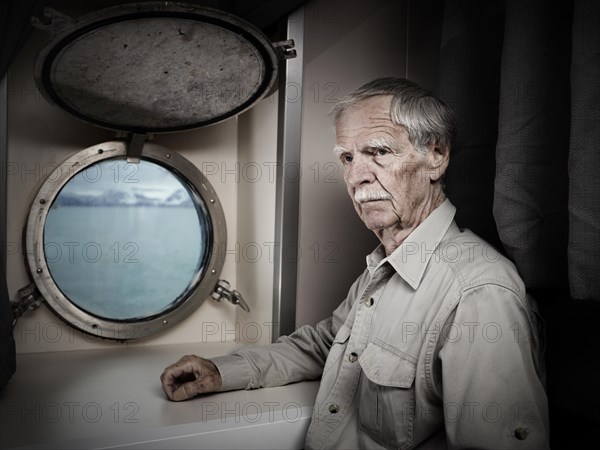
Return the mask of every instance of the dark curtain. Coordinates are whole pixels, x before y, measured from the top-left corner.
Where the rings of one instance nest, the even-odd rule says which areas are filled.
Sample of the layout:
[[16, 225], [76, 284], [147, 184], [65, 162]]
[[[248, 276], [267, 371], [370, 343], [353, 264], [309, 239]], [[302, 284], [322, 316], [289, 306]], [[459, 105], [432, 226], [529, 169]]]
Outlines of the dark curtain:
[[6, 384], [15, 370], [15, 344], [12, 331], [12, 313], [8, 299], [8, 293], [6, 284], [4, 263], [0, 264], [2, 272], [0, 275], [0, 388]]
[[600, 423], [596, 382], [599, 374], [595, 360], [597, 352], [588, 350], [600, 341], [600, 138], [600, 2], [581, 0], [550, 2], [543, 0], [503, 0], [485, 1], [445, 0], [440, 60], [439, 94], [459, 116], [459, 129], [446, 179], [446, 191], [458, 210], [458, 225], [472, 229], [501, 250], [515, 263], [529, 291], [537, 300], [546, 324], [547, 348], [546, 354], [552, 440], [554, 448], [573, 447], [587, 443]]

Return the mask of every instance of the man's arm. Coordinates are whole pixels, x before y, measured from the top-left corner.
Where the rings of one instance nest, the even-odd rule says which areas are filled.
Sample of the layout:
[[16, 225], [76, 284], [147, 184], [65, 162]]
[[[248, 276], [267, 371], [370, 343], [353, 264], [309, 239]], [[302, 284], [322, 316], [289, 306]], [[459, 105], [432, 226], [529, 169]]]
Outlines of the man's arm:
[[281, 337], [276, 343], [265, 346], [251, 346], [243, 347], [225, 356], [216, 357], [209, 360], [193, 355], [186, 355], [174, 364], [166, 368], [160, 377], [163, 389], [170, 400], [177, 401], [187, 400], [199, 394], [211, 392], [277, 386], [299, 381], [319, 378], [337, 329], [332, 326], [332, 318], [319, 322], [316, 327], [304, 326], [291, 335]]
[[291, 335], [280, 337], [276, 343], [265, 346], [249, 346], [243, 347], [227, 355], [212, 359], [222, 376], [223, 382], [221, 390], [250, 389], [278, 386], [298, 381], [316, 379], [321, 376], [324, 364], [336, 333], [340, 325], [334, 325], [331, 317], [318, 323], [316, 327], [308, 326], [303, 326]]
[[501, 286], [488, 284], [468, 290], [456, 310], [453, 322], [462, 332], [460, 339], [448, 339], [439, 353], [442, 364], [442, 378], [445, 427], [449, 448], [476, 448], [480, 449], [499, 448], [548, 449], [548, 420], [547, 399], [541, 379], [543, 376], [539, 352], [540, 344], [537, 325], [532, 319], [532, 314], [517, 294]]
[[349, 314], [363, 284], [362, 279], [368, 275], [366, 271], [353, 284], [346, 298], [333, 313], [332, 317], [319, 322], [315, 327], [303, 326], [289, 336], [282, 336], [276, 343], [264, 346], [249, 346], [243, 347], [225, 356], [216, 357], [209, 360], [192, 355], [185, 356], [176, 363], [166, 368], [161, 376], [162, 388], [170, 399], [175, 401], [186, 400], [198, 394], [219, 391], [277, 386], [303, 380], [316, 379], [320, 377], [331, 346], [337, 331]]

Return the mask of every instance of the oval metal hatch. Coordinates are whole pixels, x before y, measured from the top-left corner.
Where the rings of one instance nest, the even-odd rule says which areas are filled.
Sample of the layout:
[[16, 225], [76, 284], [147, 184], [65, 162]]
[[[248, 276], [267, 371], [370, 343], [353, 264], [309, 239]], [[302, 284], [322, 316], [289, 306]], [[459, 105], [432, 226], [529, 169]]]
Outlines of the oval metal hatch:
[[116, 6], [92, 13], [66, 24], [41, 51], [36, 60], [35, 75], [38, 88], [48, 100], [79, 119], [104, 128], [135, 133], [156, 133], [186, 130], [218, 122], [238, 114], [249, 108], [271, 90], [277, 75], [277, 58], [272, 43], [254, 26], [230, 14], [209, 8], [170, 2], [148, 2]]

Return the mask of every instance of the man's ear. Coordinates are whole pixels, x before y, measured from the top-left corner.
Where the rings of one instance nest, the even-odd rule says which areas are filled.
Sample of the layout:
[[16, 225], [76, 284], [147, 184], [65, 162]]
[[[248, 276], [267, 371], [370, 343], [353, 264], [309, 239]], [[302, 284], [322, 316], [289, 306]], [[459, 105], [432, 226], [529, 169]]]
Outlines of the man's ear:
[[448, 147], [440, 147], [435, 143], [428, 145], [428, 174], [431, 182], [433, 183], [440, 180], [448, 167], [450, 151]]

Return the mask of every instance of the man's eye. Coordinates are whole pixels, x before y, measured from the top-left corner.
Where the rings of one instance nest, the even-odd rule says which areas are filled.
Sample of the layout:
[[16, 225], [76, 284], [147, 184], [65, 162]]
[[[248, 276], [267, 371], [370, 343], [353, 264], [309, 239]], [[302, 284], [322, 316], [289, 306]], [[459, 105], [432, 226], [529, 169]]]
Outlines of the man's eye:
[[390, 153], [389, 149], [383, 148], [377, 148], [375, 152], [376, 155], [379, 156], [384, 156]]
[[341, 156], [341, 158], [342, 162], [346, 164], [352, 162], [353, 158], [350, 154], [345, 154]]

